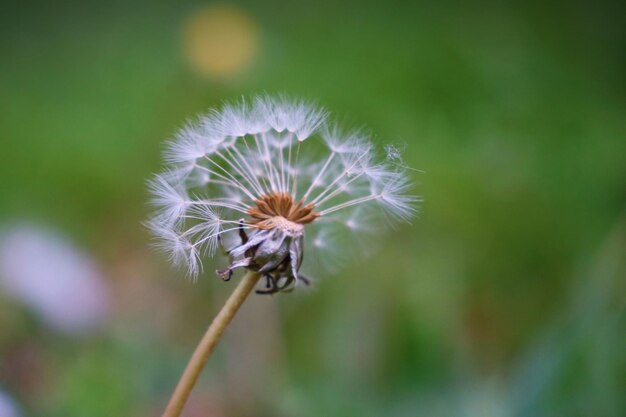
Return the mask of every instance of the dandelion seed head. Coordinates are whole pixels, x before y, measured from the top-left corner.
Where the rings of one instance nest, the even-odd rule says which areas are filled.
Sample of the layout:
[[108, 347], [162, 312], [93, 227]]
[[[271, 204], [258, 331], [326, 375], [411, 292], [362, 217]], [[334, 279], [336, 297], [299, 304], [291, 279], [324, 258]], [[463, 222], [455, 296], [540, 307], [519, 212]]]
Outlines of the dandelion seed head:
[[235, 268], [242, 267], [263, 273], [272, 284], [270, 292], [280, 291], [305, 279], [300, 271], [306, 244], [314, 254], [324, 254], [319, 263], [335, 265], [347, 247], [359, 246], [357, 234], [374, 233], [383, 219], [409, 220], [415, 212], [418, 199], [411, 194], [411, 185], [403, 165], [398, 149], [390, 146], [385, 149], [388, 163], [377, 162], [375, 149], [366, 135], [359, 131], [345, 132], [327, 121], [327, 112], [307, 102], [280, 97], [261, 96], [249, 101], [227, 104], [220, 110], [214, 110], [182, 128], [165, 152], [167, 171], [154, 177], [149, 185], [156, 212], [148, 224], [158, 239], [157, 246], [166, 252], [174, 264], [185, 266], [190, 276], [197, 276], [202, 270], [201, 258], [214, 255], [221, 245], [230, 258], [231, 266], [218, 272], [219, 277], [229, 278]]

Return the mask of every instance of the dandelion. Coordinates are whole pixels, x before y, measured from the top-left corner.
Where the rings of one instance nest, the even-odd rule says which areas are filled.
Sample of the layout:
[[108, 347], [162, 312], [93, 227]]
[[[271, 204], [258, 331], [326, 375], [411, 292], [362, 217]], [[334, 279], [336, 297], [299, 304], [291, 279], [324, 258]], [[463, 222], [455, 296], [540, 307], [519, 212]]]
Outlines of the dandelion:
[[[364, 133], [357, 131], [344, 133], [336, 126], [327, 122], [327, 112], [302, 101], [263, 96], [247, 102], [224, 106], [220, 111], [214, 111], [181, 129], [166, 151], [167, 170], [151, 179], [150, 188], [157, 211], [148, 224], [159, 240], [158, 247], [167, 252], [172, 262], [185, 268], [188, 274], [196, 278], [202, 269], [202, 258], [214, 256], [219, 249], [228, 259], [228, 265], [216, 273], [224, 280], [229, 281], [237, 269], [247, 269], [247, 273], [207, 332], [179, 385], [165, 415], [178, 416], [201, 369], [224, 329], [240, 305], [262, 278], [265, 284], [256, 293], [267, 294], [289, 291], [311, 280], [303, 271], [304, 248], [316, 253], [345, 251], [347, 246], [333, 247], [332, 243], [338, 235], [357, 243], [359, 233], [370, 233], [375, 229], [398, 220], [407, 222], [416, 211], [417, 198], [410, 194], [411, 185], [396, 148], [392, 153], [387, 147], [387, 158], [379, 161], [375, 148]], [[326, 266], [322, 255], [309, 258], [318, 261], [304, 267], [310, 269]]]
[[[356, 233], [370, 224], [379, 224], [389, 218], [407, 220], [414, 214], [416, 198], [408, 194], [410, 184], [403, 168], [394, 162], [400, 158], [398, 149], [387, 147], [387, 161], [377, 162], [373, 147], [365, 135], [358, 132], [343, 134], [334, 126], [327, 126], [325, 112], [303, 102], [291, 101], [281, 98], [259, 97], [251, 103], [226, 106], [220, 111], [215, 111], [182, 129], [166, 152], [169, 170], [154, 177], [150, 184], [154, 204], [159, 208], [149, 225], [160, 240], [160, 247], [168, 252], [173, 262], [185, 267], [190, 276], [196, 277], [201, 270], [200, 255], [213, 256], [219, 247], [230, 259], [230, 265], [217, 274], [227, 281], [238, 267], [260, 273], [266, 280], [267, 293], [275, 293], [309, 281], [300, 271], [302, 265], [305, 235], [315, 241], [319, 234], [337, 233], [336, 228], [348, 233]], [[357, 214], [363, 206], [378, 206], [378, 215], [361, 218]]]

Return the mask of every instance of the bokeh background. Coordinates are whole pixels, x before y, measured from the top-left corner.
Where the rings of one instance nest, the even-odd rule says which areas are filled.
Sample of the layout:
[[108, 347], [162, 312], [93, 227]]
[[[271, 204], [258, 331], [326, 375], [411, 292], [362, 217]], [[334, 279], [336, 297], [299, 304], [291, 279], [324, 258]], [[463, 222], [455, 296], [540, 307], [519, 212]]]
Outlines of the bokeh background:
[[219, 3], [112, 0], [107, 2], [16, 2], [4, 4], [0, 16], [0, 417], [159, 416], [202, 332], [233, 287], [208, 272], [193, 284], [149, 248], [150, 236], [140, 223], [148, 216], [146, 180], [161, 167], [163, 144], [187, 119], [227, 100], [268, 91], [316, 100], [345, 125], [370, 129], [379, 143], [391, 142], [404, 149], [405, 163], [424, 172], [414, 172], [415, 192], [425, 197], [418, 220], [381, 236], [379, 253], [348, 265], [338, 277], [321, 277], [313, 290], [249, 299], [204, 372], [184, 416], [452, 416], [626, 416], [625, 298], [626, 256], [626, 31], [624, 2], [408, 2], [348, 1]]

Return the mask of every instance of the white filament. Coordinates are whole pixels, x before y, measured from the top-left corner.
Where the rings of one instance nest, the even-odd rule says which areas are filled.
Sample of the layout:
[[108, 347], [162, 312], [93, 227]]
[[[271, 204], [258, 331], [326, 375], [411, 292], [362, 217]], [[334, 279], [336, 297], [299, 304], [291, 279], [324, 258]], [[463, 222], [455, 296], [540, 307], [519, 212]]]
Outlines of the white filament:
[[[161, 240], [160, 246], [167, 250], [174, 262], [186, 265], [190, 275], [196, 275], [201, 271], [200, 252], [214, 254], [222, 235], [247, 231], [254, 234], [257, 229], [245, 222], [258, 199], [272, 192], [289, 193], [295, 202], [314, 205], [314, 211], [322, 216], [313, 223], [329, 237], [335, 228], [344, 227], [352, 232], [364, 230], [359, 221], [377, 221], [370, 216], [359, 219], [360, 207], [376, 202], [376, 214], [388, 213], [400, 219], [409, 219], [415, 210], [414, 205], [418, 200], [408, 194], [410, 184], [406, 178], [404, 166], [391, 168], [383, 164], [373, 164], [374, 155], [369, 141], [358, 131], [342, 135], [337, 127], [325, 124], [326, 112], [301, 101], [263, 96], [248, 102], [227, 105], [220, 111], [213, 110], [194, 124], [188, 124], [178, 133], [165, 154], [168, 170], [151, 181], [152, 202], [158, 208], [149, 226]], [[342, 213], [350, 213], [346, 220]], [[305, 190], [299, 197], [298, 190]]]

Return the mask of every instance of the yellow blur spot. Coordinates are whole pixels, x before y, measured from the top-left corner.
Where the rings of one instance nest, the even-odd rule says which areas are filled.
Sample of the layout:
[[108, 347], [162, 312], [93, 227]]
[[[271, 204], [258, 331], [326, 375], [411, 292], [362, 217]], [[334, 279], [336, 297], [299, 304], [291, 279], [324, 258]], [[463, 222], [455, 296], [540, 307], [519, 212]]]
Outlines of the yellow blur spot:
[[248, 14], [240, 8], [233, 6], [219, 5], [221, 6], [210, 6], [200, 10], [190, 17], [184, 28], [184, 52], [189, 63], [195, 71], [204, 76], [219, 78], [229, 78], [247, 67], [258, 50], [259, 44], [259, 31], [257, 26]]

